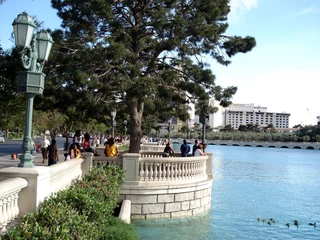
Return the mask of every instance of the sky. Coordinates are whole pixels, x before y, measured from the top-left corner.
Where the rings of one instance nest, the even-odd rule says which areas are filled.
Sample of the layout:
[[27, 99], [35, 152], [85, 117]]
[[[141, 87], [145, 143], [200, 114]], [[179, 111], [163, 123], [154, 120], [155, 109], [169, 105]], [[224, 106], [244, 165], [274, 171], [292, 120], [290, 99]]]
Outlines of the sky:
[[[318, 100], [320, 91], [320, 0], [230, 0], [231, 11], [228, 17], [229, 27], [225, 35], [234, 36], [254, 36], [258, 45], [251, 52], [244, 54], [238, 54], [231, 59], [232, 63], [228, 66], [222, 66], [215, 62], [210, 60], [211, 68], [216, 77], [216, 84], [223, 87], [232, 86], [238, 86], [238, 91], [232, 101], [239, 104], [248, 104], [252, 103], [256, 106], [268, 107], [268, 112], [285, 112], [291, 114], [289, 122], [290, 127], [297, 124], [307, 125], [316, 123], [316, 116], [320, 116], [320, 109]], [[12, 22], [18, 15], [24, 11], [44, 22], [44, 28], [58, 29], [62, 21], [57, 17], [57, 11], [51, 8], [51, 0], [6, 0], [0, 7], [0, 44], [5, 49], [11, 48], [13, 43], [10, 39], [12, 31]]]

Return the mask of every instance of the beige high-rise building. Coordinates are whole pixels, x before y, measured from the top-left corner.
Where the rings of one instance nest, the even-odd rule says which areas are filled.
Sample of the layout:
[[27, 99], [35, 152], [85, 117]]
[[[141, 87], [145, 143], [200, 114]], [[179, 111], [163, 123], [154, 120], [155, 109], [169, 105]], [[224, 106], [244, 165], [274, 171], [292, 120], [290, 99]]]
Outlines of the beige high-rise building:
[[281, 113], [271, 112], [267, 112], [267, 107], [254, 106], [253, 102], [252, 104], [233, 104], [228, 107], [222, 112], [223, 120], [223, 126], [230, 125], [235, 129], [242, 125], [246, 125], [249, 123], [253, 124], [257, 124], [260, 126], [266, 126], [272, 124], [276, 128], [289, 128], [289, 120], [290, 114], [282, 112]]

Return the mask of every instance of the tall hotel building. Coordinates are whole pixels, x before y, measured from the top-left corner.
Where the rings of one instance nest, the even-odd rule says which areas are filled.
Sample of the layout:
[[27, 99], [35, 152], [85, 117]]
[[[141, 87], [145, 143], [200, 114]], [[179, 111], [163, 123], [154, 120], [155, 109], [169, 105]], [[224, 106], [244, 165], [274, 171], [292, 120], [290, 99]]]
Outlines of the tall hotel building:
[[224, 110], [222, 114], [223, 118], [223, 125], [230, 125], [234, 128], [238, 128], [241, 125], [246, 125], [249, 123], [253, 124], [257, 124], [260, 126], [266, 126], [271, 123], [275, 128], [289, 128], [289, 121], [290, 113], [283, 113], [267, 112], [267, 107], [254, 106], [254, 104], [232, 104]]

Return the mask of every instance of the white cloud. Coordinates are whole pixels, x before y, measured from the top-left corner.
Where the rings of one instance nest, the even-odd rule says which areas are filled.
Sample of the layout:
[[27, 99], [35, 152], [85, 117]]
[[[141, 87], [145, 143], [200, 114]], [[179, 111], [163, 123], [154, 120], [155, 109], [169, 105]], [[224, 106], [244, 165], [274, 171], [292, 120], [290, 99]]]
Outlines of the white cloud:
[[253, 8], [257, 7], [258, 5], [258, 1], [260, 0], [231, 0], [230, 3], [230, 7], [231, 11], [229, 15], [229, 18], [230, 22], [237, 22], [241, 19], [239, 18], [248, 11], [249, 11]]
[[305, 9], [304, 9], [299, 12], [293, 15], [296, 17], [297, 16], [304, 15], [310, 13], [319, 13], [320, 11], [320, 9], [313, 7], [309, 7]]

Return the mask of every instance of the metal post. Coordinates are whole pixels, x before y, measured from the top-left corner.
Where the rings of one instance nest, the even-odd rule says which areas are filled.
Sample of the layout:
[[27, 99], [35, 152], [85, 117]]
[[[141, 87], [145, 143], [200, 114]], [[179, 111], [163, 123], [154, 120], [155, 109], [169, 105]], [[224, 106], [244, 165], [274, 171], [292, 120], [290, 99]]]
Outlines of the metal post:
[[19, 156], [20, 162], [17, 167], [23, 167], [30, 168], [34, 167], [33, 161], [34, 157], [31, 153], [32, 148], [33, 150], [32, 141], [32, 122], [33, 102], [34, 98], [37, 94], [28, 93], [27, 96], [26, 116], [24, 137], [22, 145], [22, 155]]
[[168, 139], [170, 142], [170, 133], [171, 123], [169, 121], [168, 126]]

